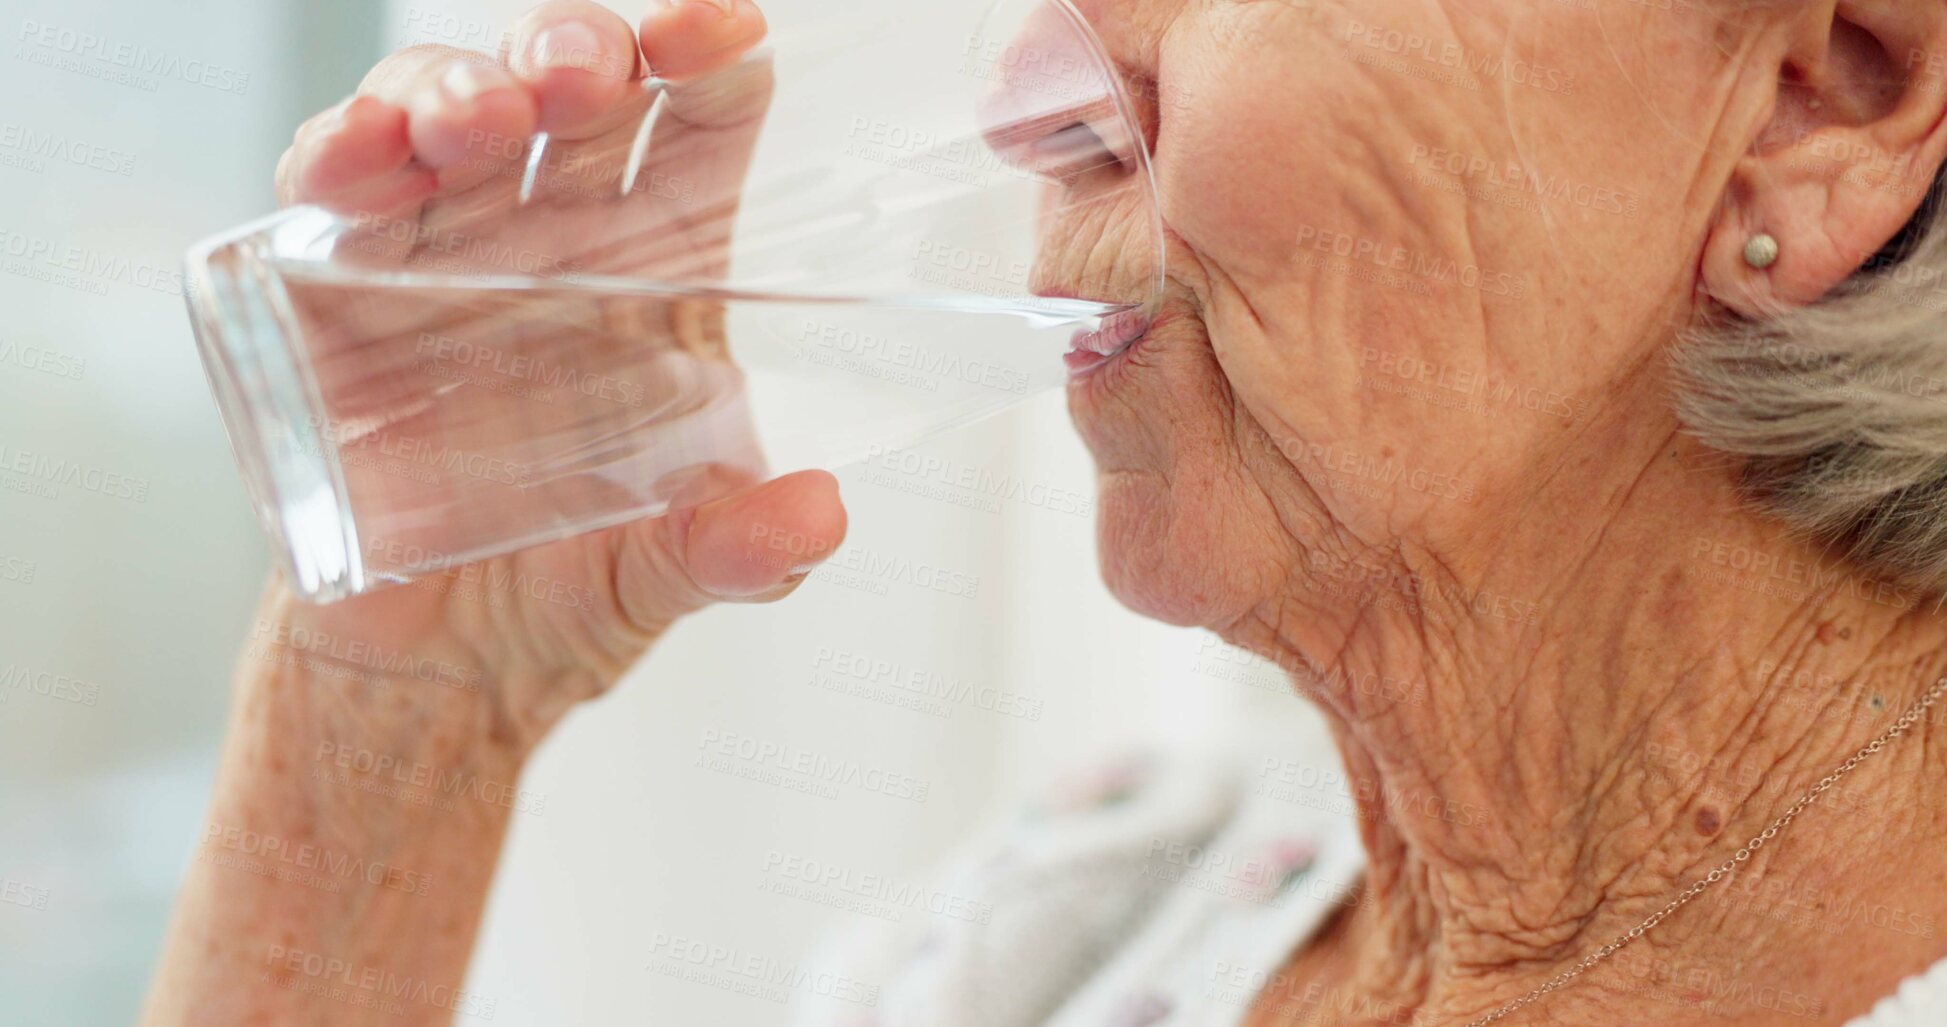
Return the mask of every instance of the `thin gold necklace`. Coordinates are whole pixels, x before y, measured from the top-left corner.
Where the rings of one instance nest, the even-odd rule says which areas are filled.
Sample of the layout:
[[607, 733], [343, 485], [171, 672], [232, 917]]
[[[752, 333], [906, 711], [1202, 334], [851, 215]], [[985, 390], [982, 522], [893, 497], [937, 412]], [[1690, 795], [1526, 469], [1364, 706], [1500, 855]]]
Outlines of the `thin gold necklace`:
[[1822, 795], [1858, 766], [1905, 733], [1947, 692], [1947, 677], [1939, 681], [1886, 730], [1817, 783], [1767, 827], [1729, 858], [1677, 895], [1668, 904], [1625, 933], [1585, 956], [1582, 960], [1530, 992], [1467, 1024], [1466, 1027], [1485, 1027], [1559, 989], [1644, 935], [1706, 890], [1730, 875]]

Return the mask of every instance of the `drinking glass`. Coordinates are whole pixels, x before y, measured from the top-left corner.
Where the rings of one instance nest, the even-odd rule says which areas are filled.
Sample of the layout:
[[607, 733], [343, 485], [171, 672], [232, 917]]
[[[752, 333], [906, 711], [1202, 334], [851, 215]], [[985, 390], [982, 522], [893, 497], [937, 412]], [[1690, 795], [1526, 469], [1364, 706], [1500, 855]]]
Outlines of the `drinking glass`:
[[987, 7], [944, 0], [858, 0], [842, 5], [776, 0], [762, 48], [700, 81], [642, 80], [615, 129], [594, 139], [477, 139], [472, 149], [505, 171], [410, 218], [297, 207], [201, 243], [188, 254], [188, 298], [201, 354], [250, 497], [296, 593], [319, 602], [706, 500], [777, 473], [843, 464], [978, 418], [1064, 380], [1064, 350], [1106, 354], [1139, 335], [1161, 289], [1162, 231], [1144, 137], [1129, 88], [1082, 17], [1064, 0], [1002, 0]]

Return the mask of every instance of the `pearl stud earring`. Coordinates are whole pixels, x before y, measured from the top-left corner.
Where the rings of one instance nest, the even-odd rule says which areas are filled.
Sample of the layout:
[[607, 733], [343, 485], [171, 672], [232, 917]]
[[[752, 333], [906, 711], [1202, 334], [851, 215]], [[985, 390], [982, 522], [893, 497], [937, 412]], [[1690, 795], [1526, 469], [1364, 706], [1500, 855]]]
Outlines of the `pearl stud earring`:
[[1743, 250], [1743, 258], [1750, 267], [1757, 270], [1764, 270], [1775, 264], [1780, 254], [1780, 247], [1778, 241], [1771, 234], [1761, 233], [1750, 238]]

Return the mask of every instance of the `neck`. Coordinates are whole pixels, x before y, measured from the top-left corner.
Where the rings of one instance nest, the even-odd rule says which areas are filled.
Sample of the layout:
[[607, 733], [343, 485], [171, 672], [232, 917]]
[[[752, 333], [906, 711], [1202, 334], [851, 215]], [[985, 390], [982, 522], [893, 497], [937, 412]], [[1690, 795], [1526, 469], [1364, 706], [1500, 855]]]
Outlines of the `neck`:
[[[1605, 452], [1635, 456], [1548, 477], [1554, 484], [1527, 509], [1510, 507], [1503, 532], [1442, 551], [1305, 562], [1305, 577], [1226, 637], [1280, 661], [1331, 721], [1358, 796], [1370, 870], [1345, 932], [1359, 986], [1419, 1024], [1463, 1023], [1523, 994], [1640, 922], [1733, 853], [1947, 674], [1947, 622], [1915, 593], [1860, 576], [1753, 515], [1671, 426], [1614, 426]], [[1581, 980], [1504, 1022], [1774, 1023], [1805, 1014], [1814, 1023], [1841, 1022], [1947, 952], [1947, 891], [1947, 822], [1938, 795], [1947, 776], [1930, 722], [1947, 718], [1946, 703], [1824, 795], [1739, 870]]]

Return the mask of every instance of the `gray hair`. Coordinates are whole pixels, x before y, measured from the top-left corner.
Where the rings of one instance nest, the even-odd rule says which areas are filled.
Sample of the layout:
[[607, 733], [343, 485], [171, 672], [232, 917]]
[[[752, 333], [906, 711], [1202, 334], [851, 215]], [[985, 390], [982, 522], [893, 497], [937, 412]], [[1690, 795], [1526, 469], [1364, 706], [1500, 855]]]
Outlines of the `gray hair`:
[[1742, 484], [1758, 505], [1804, 536], [1839, 549], [1859, 567], [1934, 595], [1947, 594], [1947, 205], [1942, 202], [1947, 176], [1943, 170], [1902, 232], [1849, 280], [1819, 303], [1756, 320], [1726, 319], [1686, 334], [1674, 353], [1679, 412], [1689, 431], [1710, 447], [1744, 458]]

